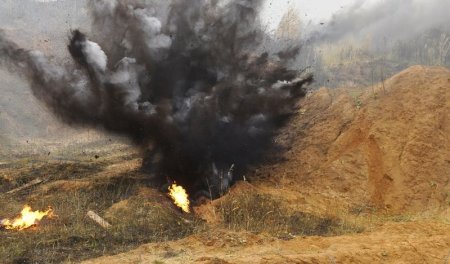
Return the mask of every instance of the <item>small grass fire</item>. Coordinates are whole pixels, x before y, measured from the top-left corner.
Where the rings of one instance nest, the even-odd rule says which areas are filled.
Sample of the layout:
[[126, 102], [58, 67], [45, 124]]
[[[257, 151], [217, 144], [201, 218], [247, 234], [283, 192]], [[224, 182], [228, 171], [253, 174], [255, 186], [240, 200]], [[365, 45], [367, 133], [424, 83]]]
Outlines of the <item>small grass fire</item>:
[[12, 220], [8, 219], [4, 219], [0, 221], [0, 227], [9, 230], [16, 230], [20, 231], [35, 226], [45, 217], [53, 217], [53, 211], [50, 207], [45, 211], [32, 211], [32, 207], [25, 205], [20, 214], [20, 216]]
[[168, 189], [169, 193], [168, 193], [171, 198], [176, 206], [178, 206], [183, 212], [188, 213], [190, 212], [190, 203], [188, 195], [186, 191], [183, 187], [178, 185], [174, 182]]

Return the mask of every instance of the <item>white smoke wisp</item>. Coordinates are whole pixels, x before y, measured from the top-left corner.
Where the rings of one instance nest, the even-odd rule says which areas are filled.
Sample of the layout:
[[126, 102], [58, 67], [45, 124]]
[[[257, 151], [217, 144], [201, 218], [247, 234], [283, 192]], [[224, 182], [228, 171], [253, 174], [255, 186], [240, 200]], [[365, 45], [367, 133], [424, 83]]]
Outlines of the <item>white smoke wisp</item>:
[[450, 1], [444, 0], [391, 0], [387, 1], [379, 1], [369, 4], [365, 4], [366, 1], [357, 1], [352, 5], [335, 13], [327, 23], [323, 26], [318, 26], [312, 37], [325, 41], [337, 41], [349, 37], [360, 39], [370, 37], [381, 42], [384, 38], [392, 41], [412, 39], [428, 30], [435, 28], [440, 28], [446, 30], [450, 30], [450, 18], [447, 14], [447, 10], [450, 10]]
[[107, 62], [107, 56], [105, 53], [97, 43], [90, 41], [86, 41], [84, 46], [83, 49], [84, 57], [85, 55], [88, 64], [92, 65], [99, 70], [104, 71], [106, 70]]

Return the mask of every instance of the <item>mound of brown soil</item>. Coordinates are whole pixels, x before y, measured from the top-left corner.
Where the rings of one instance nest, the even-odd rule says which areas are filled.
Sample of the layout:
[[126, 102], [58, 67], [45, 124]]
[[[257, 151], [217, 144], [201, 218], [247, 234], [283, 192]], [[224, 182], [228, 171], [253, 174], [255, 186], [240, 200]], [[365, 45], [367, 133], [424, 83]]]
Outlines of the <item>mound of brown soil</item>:
[[[249, 175], [253, 183], [243, 182], [235, 185], [226, 196], [207, 204], [195, 208], [195, 213], [210, 223], [207, 230], [178, 241], [148, 244], [126, 253], [89, 260], [84, 263], [275, 263], [448, 263], [450, 243], [448, 219], [450, 194], [450, 70], [442, 68], [430, 68], [415, 66], [376, 86], [358, 90], [340, 89], [336, 90], [322, 89], [312, 94], [301, 102], [301, 110], [288, 127], [278, 136], [277, 141], [289, 149], [284, 155], [284, 161], [259, 168]], [[363, 230], [327, 237], [298, 235], [277, 237], [264, 233], [253, 233], [225, 229], [218, 207], [229, 199], [238, 199], [243, 194], [266, 193], [282, 202], [283, 210], [321, 216], [334, 215], [363, 224]], [[242, 204], [234, 203], [230, 211], [241, 210]], [[257, 205], [252, 202], [246, 210], [250, 212]], [[267, 216], [277, 210], [270, 207]]]
[[[360, 90], [339, 89], [335, 90], [322, 89], [313, 94], [302, 102], [302, 110], [292, 123], [280, 136], [278, 140], [291, 149], [285, 155], [286, 162], [257, 171], [258, 176], [269, 176], [279, 187], [292, 192], [294, 198], [312, 206], [316, 209], [339, 205], [354, 209], [375, 207], [385, 209], [393, 213], [415, 212], [433, 209], [446, 209], [450, 204], [450, 70], [444, 68], [415, 66], [400, 73], [376, 87]], [[266, 182], [260, 185], [267, 186]]]

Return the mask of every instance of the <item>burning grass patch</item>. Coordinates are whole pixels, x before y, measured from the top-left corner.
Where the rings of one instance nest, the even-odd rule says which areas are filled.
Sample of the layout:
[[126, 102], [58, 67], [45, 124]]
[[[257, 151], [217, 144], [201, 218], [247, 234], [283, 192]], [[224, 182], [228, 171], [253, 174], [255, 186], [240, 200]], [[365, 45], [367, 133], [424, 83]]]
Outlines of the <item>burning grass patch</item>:
[[[77, 261], [98, 256], [113, 254], [125, 251], [144, 243], [172, 240], [182, 238], [194, 232], [201, 225], [194, 219], [188, 219], [172, 207], [151, 202], [146, 198], [135, 194], [140, 183], [119, 179], [108, 182], [94, 184], [91, 188], [74, 190], [69, 192], [53, 191], [39, 198], [27, 198], [21, 201], [16, 199], [4, 197], [0, 201], [0, 216], [9, 217], [20, 210], [23, 203], [28, 203], [34, 208], [46, 208], [46, 206], [51, 205], [57, 217], [53, 219], [44, 219], [37, 227], [21, 231], [0, 231], [0, 263], [61, 263], [67, 261]], [[106, 218], [113, 226], [109, 229], [103, 229], [86, 217], [87, 210], [93, 210]], [[122, 201], [126, 201], [126, 207], [114, 207], [113, 205]]]
[[[145, 197], [138, 191], [149, 182], [134, 166], [137, 152], [131, 149], [115, 147], [112, 152], [110, 147], [101, 146], [97, 149], [81, 148], [74, 154], [56, 159], [59, 154], [55, 152], [44, 156], [12, 158], [2, 163], [0, 169], [0, 218], [15, 218], [26, 203], [36, 210], [42, 210], [52, 206], [56, 218], [41, 220], [37, 226], [21, 231], [0, 230], [0, 263], [59, 263], [77, 261], [104, 255], [108, 255], [126, 251], [145, 243], [172, 240], [182, 238], [202, 227], [201, 223], [192, 217], [188, 218], [174, 207], [167, 197], [157, 192], [152, 193], [155, 197]], [[85, 216], [91, 209], [110, 223], [112, 227], [106, 230]], [[42, 183], [11, 194], [6, 192], [25, 185], [36, 178], [43, 179]], [[122, 171], [118, 165], [125, 162], [126, 169]], [[112, 165], [116, 165], [120, 169], [107, 169]], [[115, 206], [126, 202], [127, 207]], [[92, 158], [94, 154], [102, 156], [98, 159]]]
[[179, 239], [187, 236], [202, 228], [202, 224], [197, 219], [187, 215], [182, 214], [172, 208], [173, 207], [163, 205], [159, 203], [151, 202], [139, 195], [128, 200], [124, 205], [109, 211], [108, 217], [113, 225], [112, 234], [117, 237], [123, 242], [128, 243], [134, 243], [137, 241], [143, 242], [164, 241]]
[[322, 217], [298, 211], [293, 211], [283, 206], [282, 202], [268, 195], [251, 193], [243, 193], [243, 194], [228, 197], [218, 204], [217, 208], [222, 217], [222, 221], [226, 228], [234, 230], [244, 230], [259, 233], [265, 232], [280, 238], [289, 238], [293, 236], [303, 236], [318, 235], [322, 236], [333, 235], [339, 235], [344, 233], [363, 232], [362, 228], [350, 224], [343, 220], [336, 217]]

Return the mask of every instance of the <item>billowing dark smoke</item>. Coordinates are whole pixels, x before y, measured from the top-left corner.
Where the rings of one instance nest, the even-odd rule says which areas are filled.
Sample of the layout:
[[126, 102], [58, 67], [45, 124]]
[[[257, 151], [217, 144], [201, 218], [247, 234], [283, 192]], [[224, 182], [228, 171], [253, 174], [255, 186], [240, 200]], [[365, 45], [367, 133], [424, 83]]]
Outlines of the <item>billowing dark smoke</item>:
[[298, 98], [304, 95], [304, 85], [313, 79], [309, 76], [302, 78], [298, 70], [289, 70], [285, 66], [289, 61], [282, 51], [264, 53], [261, 43], [267, 43], [267, 37], [261, 29], [258, 18], [261, 0], [211, 1], [196, 0], [162, 1], [131, 1], [91, 0], [88, 5], [93, 21], [91, 38], [77, 30], [72, 31], [68, 48], [75, 63], [64, 65], [53, 65], [42, 53], [23, 50], [0, 34], [0, 61], [25, 75], [30, 80], [34, 94], [45, 103], [64, 121], [71, 124], [89, 124], [93, 126], [101, 126], [112, 132], [128, 135], [136, 142], [147, 149], [144, 165], [160, 178], [169, 178], [187, 187], [189, 191], [209, 190], [216, 197], [250, 165], [259, 161], [266, 150], [271, 147], [273, 134], [293, 112]]

